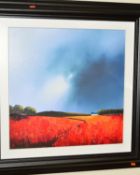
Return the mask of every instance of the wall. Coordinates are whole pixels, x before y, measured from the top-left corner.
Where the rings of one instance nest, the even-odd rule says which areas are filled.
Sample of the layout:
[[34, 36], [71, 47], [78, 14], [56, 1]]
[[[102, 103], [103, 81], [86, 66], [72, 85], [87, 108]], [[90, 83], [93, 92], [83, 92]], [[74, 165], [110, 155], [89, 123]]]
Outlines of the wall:
[[[128, 169], [122, 169], [108, 170], [92, 171], [77, 172], [69, 173], [61, 173], [49, 174], [52, 175], [140, 175], [140, 168], [130, 168]], [[88, 1], [92, 1], [107, 2], [116, 2], [129, 3], [127, 2], [132, 3], [139, 3], [140, 5], [140, 0], [87, 0]], [[85, 1], [86, 0], [81, 0], [81, 1]]]

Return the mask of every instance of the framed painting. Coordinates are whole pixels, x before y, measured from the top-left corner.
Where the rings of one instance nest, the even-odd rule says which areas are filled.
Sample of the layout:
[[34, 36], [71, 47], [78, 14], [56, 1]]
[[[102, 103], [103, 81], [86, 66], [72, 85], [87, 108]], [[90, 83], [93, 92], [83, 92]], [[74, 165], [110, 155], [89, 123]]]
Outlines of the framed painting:
[[110, 168], [133, 167], [139, 166], [140, 151], [139, 142], [139, 134], [140, 130], [139, 123], [139, 38], [139, 25], [140, 5], [104, 3], [99, 3], [64, 1], [57, 2], [43, 1], [28, 2], [24, 1], [17, 2], [11, 1], [0, 1], [0, 51], [1, 55], [0, 68], [0, 126], [1, 130], [0, 135], [0, 172], [14, 174], [22, 170], [23, 174], [72, 171]]

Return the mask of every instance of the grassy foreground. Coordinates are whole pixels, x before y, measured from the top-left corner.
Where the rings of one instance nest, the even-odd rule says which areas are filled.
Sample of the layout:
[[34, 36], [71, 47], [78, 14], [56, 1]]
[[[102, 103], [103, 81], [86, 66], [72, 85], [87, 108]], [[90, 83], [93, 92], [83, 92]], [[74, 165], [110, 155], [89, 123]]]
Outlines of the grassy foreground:
[[123, 116], [124, 115], [120, 114], [110, 115], [100, 115], [78, 116], [70, 116], [60, 117], [38, 116], [29, 116], [20, 120], [15, 120], [11, 118], [10, 121], [10, 148], [14, 149], [17, 148], [23, 148], [46, 147], [50, 147], [67, 146], [90, 145], [105, 144], [122, 143], [123, 139]]

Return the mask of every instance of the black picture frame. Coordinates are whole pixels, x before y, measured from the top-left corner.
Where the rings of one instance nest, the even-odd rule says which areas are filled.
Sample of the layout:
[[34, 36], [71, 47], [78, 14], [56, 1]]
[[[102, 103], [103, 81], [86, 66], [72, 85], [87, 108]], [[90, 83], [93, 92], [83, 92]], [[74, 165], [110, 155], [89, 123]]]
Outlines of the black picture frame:
[[136, 4], [120, 3], [113, 3], [73, 1], [69, 1], [35, 0], [30, 0], [28, 1], [24, 0], [18, 1], [10, 0], [0, 1], [0, 17], [31, 18], [63, 19], [96, 20], [121, 21], [131, 21], [135, 22], [135, 41], [134, 70], [133, 98], [133, 107], [132, 146], [132, 152], [126, 153], [119, 153], [91, 155], [66, 156], [38, 158], [33, 158], [11, 159], [6, 160], [2, 159], [0, 161], [0, 174], [29, 174], [46, 173], [67, 172], [91, 170], [107, 169], [120, 168], [125, 168], [140, 167], [140, 103], [140, 73], [139, 42], [139, 31], [140, 5]]

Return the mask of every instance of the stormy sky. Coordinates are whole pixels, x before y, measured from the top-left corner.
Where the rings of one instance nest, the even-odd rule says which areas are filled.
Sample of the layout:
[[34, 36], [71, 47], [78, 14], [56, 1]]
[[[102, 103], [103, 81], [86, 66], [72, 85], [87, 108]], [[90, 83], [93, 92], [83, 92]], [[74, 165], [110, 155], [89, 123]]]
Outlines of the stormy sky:
[[95, 112], [101, 109], [119, 108], [123, 108], [124, 73], [125, 42], [125, 31], [121, 30], [86, 29], [58, 29], [36, 28], [9, 28], [9, 104], [13, 105], [18, 104], [25, 106], [30, 106], [34, 107], [39, 111], [52, 110], [74, 112], [81, 112], [88, 113]]

